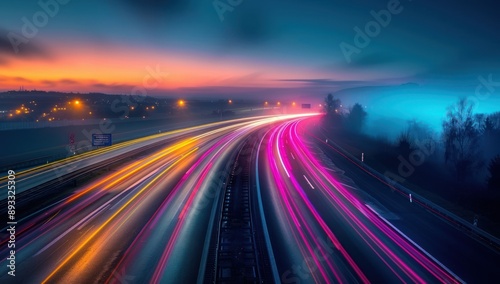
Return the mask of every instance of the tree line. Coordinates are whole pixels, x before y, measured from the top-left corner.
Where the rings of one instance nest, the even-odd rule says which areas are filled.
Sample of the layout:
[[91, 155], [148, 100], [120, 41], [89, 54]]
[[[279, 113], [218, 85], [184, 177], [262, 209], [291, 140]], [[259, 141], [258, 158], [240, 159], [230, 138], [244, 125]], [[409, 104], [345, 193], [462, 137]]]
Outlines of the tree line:
[[[443, 163], [454, 177], [457, 182], [465, 182], [478, 177], [486, 171], [486, 186], [491, 189], [500, 190], [500, 112], [489, 114], [474, 113], [475, 104], [471, 101], [464, 98], [451, 105], [446, 111], [446, 117], [442, 123], [442, 131], [440, 135], [436, 135], [430, 127], [416, 120], [408, 121], [408, 127], [397, 137], [395, 144], [401, 154], [410, 153], [416, 146], [416, 141], [425, 141], [438, 145], [442, 150]], [[361, 104], [357, 103], [349, 108], [344, 108], [340, 99], [336, 98], [329, 93], [324, 100], [323, 110], [325, 114], [325, 122], [329, 128], [349, 133], [360, 134], [366, 122], [367, 113]]]

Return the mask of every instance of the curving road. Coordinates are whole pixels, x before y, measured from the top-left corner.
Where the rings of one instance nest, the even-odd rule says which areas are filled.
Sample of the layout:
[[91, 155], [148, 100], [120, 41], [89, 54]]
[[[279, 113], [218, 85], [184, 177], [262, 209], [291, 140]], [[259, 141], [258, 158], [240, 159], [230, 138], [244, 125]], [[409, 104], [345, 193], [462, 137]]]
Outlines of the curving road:
[[[447, 258], [453, 258], [452, 252], [436, 256], [398, 228], [399, 223], [389, 222], [380, 209], [392, 202], [392, 197], [372, 195], [372, 202], [366, 202], [365, 194], [354, 184], [345, 182], [339, 173], [340, 161], [335, 166], [323, 156], [325, 151], [311, 133], [317, 121], [316, 114], [259, 117], [198, 126], [133, 140], [18, 173], [16, 177], [17, 195], [16, 206], [15, 277], [8, 275], [7, 227], [2, 230], [0, 274], [0, 283], [233, 283], [237, 282], [328, 283], [395, 283], [399, 282], [430, 283], [436, 282], [449, 283], [474, 282], [474, 277], [464, 279], [460, 271], [447, 266]], [[5, 193], [7, 180], [2, 178], [0, 187]], [[374, 183], [363, 176], [363, 187]], [[487, 261], [499, 261], [494, 252]], [[353, 170], [353, 179], [359, 178], [358, 173]], [[6, 216], [6, 204], [1, 213]]]

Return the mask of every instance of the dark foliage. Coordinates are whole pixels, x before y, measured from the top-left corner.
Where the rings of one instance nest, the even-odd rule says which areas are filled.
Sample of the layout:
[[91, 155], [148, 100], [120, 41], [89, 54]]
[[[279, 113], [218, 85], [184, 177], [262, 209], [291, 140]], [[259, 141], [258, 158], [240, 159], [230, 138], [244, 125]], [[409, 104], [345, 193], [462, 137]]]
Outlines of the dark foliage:
[[366, 111], [363, 108], [360, 104], [356, 103], [351, 109], [349, 113], [346, 118], [346, 121], [347, 129], [355, 133], [360, 133], [365, 123], [367, 115]]
[[489, 165], [488, 169], [490, 176], [489, 175], [488, 185], [489, 189], [498, 190], [500, 190], [500, 155], [492, 159]]

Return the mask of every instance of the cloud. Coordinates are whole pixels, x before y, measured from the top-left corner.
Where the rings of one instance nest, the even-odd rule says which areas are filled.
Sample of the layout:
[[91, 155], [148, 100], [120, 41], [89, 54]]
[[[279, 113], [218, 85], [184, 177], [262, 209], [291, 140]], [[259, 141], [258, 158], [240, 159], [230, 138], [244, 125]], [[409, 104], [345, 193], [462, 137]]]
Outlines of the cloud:
[[62, 85], [76, 85], [81, 84], [81, 82], [71, 79], [61, 79], [57, 80], [43, 80], [39, 82], [50, 87], [54, 87]]
[[23, 77], [16, 77], [4, 76], [0, 76], [0, 81], [2, 82], [6, 82], [13, 81], [21, 83], [31, 83], [32, 81], [27, 79]]
[[24, 83], [32, 83], [33, 81], [29, 79], [22, 77], [18, 77], [20, 76], [11, 78], [13, 80], [17, 82]]
[[140, 16], [150, 18], [149, 20], [159, 19], [165, 15], [178, 15], [188, 11], [191, 4], [191, 0], [115, 0], [116, 3], [125, 4], [129, 8], [135, 13]]
[[89, 85], [89, 87], [99, 92], [119, 93], [122, 94], [131, 94], [133, 89], [137, 86], [133, 85], [123, 84], [109, 84], [98, 82]]
[[9, 59], [18, 58], [24, 59], [39, 58], [43, 58], [47, 59], [50, 58], [50, 54], [42, 46], [32, 39], [25, 43], [21, 43], [18, 48], [20, 48], [16, 54], [14, 47], [9, 39], [9, 31], [0, 28], [0, 66], [2, 63], [7, 64]]
[[328, 64], [322, 68], [330, 71], [335, 70], [335, 71], [342, 70], [355, 70], [353, 71], [361, 70], [365, 70], [377, 68], [390, 66], [403, 63], [404, 58], [399, 59], [392, 55], [382, 52], [363, 52], [360, 54], [352, 57], [350, 64], [342, 58], [339, 62], [336, 62], [332, 64]]
[[312, 88], [310, 87], [332, 88], [334, 89], [351, 87], [363, 85], [370, 83], [366, 81], [348, 80], [342, 80], [322, 79], [280, 79], [275, 81], [283, 82], [300, 83], [305, 84], [307, 87]]
[[350, 62], [349, 66], [354, 67], [366, 68], [367, 67], [378, 67], [378, 66], [391, 64], [397, 62], [397, 59], [385, 53], [379, 52], [377, 53], [365, 53], [353, 58], [351, 64]]
[[358, 84], [367, 83], [364, 81], [341, 81], [329, 79], [279, 79], [274, 81], [289, 82], [298, 82], [311, 84], [316, 85], [333, 85], [337, 86], [344, 85]]
[[225, 14], [225, 19], [222, 26], [224, 29], [225, 38], [233, 45], [246, 45], [253, 46], [257, 44], [260, 44], [274, 38], [278, 35], [277, 30], [269, 19], [268, 11], [260, 5], [262, 4], [245, 1], [240, 5], [235, 7], [233, 12]]
[[241, 76], [237, 76], [224, 79], [220, 81], [220, 83], [227, 84], [247, 84], [262, 79], [263, 73], [261, 72], [254, 72]]
[[64, 84], [73, 85], [80, 83], [78, 81], [70, 79], [62, 79], [57, 82]]

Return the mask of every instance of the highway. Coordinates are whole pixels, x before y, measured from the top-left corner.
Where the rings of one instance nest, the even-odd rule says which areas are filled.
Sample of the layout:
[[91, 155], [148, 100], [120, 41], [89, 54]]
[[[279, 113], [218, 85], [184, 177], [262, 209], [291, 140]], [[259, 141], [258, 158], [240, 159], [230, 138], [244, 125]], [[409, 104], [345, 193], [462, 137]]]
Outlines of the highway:
[[[125, 142], [16, 173], [16, 207], [15, 278], [8, 274], [7, 226], [2, 229], [0, 283], [355, 283], [486, 283], [499, 278], [499, 254], [452, 227], [439, 217], [393, 193], [387, 186], [363, 171], [324, 142], [316, 114], [265, 116], [214, 123], [167, 132]], [[6, 178], [1, 178], [0, 187], [2, 191], [1, 214], [6, 215]]]

